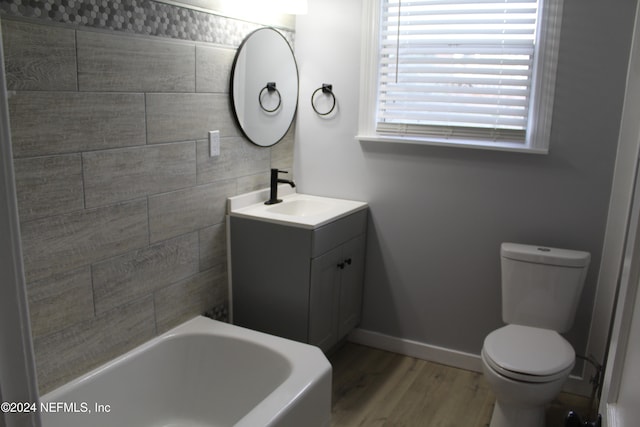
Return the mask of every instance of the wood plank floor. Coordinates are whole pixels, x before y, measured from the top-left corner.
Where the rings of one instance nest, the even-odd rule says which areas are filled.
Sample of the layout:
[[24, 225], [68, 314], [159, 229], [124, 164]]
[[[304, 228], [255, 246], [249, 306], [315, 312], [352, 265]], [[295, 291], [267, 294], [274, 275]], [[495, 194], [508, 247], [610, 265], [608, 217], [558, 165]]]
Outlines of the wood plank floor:
[[[489, 425], [495, 397], [484, 380], [482, 374], [454, 368], [346, 342], [343, 347], [330, 356], [333, 369], [332, 427], [418, 426], [439, 427], [484, 427]], [[565, 415], [570, 408], [585, 414], [589, 403], [587, 398], [563, 393], [551, 405], [547, 414], [547, 427], [563, 427]]]

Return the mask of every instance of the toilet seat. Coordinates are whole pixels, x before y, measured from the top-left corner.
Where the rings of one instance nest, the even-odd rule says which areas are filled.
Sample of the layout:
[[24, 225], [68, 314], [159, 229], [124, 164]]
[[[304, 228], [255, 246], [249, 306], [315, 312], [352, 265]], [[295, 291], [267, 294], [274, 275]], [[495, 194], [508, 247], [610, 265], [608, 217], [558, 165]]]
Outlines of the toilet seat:
[[555, 331], [520, 325], [508, 325], [490, 333], [485, 339], [482, 351], [483, 358], [492, 369], [504, 376], [519, 381], [539, 383], [553, 381], [567, 376], [575, 364], [575, 353], [571, 345]]

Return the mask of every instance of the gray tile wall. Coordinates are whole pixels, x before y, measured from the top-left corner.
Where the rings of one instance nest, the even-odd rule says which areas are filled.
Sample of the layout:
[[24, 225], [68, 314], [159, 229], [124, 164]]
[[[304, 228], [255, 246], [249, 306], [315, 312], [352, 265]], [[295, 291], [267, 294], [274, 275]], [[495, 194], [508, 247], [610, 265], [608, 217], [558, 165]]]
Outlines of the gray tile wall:
[[[229, 105], [228, 78], [236, 47], [96, 30], [15, 20], [5, 16], [2, 22], [15, 169], [26, 276], [40, 391], [45, 393], [187, 319], [227, 300], [226, 241], [224, 215], [227, 197], [267, 186], [269, 167], [292, 169], [294, 140], [291, 135], [273, 148], [258, 148], [244, 139], [233, 121]], [[209, 158], [206, 141], [207, 130], [221, 131], [221, 157]]]

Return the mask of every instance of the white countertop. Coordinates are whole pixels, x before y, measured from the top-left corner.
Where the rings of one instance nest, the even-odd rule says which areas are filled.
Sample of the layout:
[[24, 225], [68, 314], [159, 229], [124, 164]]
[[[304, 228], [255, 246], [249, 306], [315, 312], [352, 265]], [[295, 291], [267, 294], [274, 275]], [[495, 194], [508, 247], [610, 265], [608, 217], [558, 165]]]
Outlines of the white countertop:
[[281, 185], [278, 189], [278, 198], [284, 200], [281, 204], [267, 205], [263, 202], [269, 199], [269, 189], [261, 190], [229, 198], [228, 202], [227, 211], [230, 216], [254, 219], [286, 225], [310, 229], [314, 229], [340, 218], [368, 207], [366, 202], [332, 198], [298, 193], [288, 185]]

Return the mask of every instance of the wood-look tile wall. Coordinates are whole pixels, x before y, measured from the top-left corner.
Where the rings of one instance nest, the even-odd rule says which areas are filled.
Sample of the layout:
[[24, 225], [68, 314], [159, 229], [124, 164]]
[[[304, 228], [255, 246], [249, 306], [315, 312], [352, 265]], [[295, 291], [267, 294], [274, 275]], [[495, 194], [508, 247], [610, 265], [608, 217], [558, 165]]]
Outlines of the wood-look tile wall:
[[[47, 392], [187, 319], [227, 300], [226, 241], [224, 218], [227, 197], [268, 185], [269, 167], [291, 169], [293, 158], [292, 134], [273, 148], [258, 148], [243, 138], [232, 119], [227, 83], [236, 47], [40, 24], [3, 18], [2, 25], [16, 182], [28, 294], [40, 391]], [[206, 132], [217, 129], [221, 131], [221, 157], [209, 158]]]

